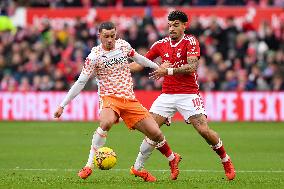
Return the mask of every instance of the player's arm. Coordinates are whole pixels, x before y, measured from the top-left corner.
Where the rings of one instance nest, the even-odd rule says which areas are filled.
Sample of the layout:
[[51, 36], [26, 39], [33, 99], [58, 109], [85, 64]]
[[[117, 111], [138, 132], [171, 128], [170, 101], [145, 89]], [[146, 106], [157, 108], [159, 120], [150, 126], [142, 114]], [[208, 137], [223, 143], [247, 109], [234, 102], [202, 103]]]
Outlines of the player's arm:
[[[198, 68], [199, 62], [199, 57], [195, 56], [189, 56], [191, 57], [187, 57], [187, 62], [188, 64], [182, 66], [177, 68], [167, 68], [167, 72], [169, 72], [171, 73], [167, 75], [185, 74], [190, 74], [196, 72]], [[171, 69], [173, 70], [170, 70]]]
[[143, 70], [144, 68], [144, 67], [135, 62], [131, 62], [129, 65], [130, 71], [133, 72], [138, 72]]
[[170, 75], [187, 74], [191, 74], [197, 71], [199, 62], [199, 58], [195, 56], [191, 56], [187, 58], [187, 62], [188, 64], [182, 66], [177, 68], [172, 68], [168, 66], [172, 64], [165, 64], [165, 63], [160, 66], [159, 69], [158, 69], [154, 71], [149, 74], [151, 79], [158, 79], [166, 75]]
[[169, 75], [182, 74], [191, 74], [197, 71], [199, 63], [200, 51], [199, 43], [197, 39], [193, 36], [191, 36], [187, 38], [188, 43], [187, 44], [187, 63], [189, 63], [178, 68], [170, 68], [167, 70], [169, 74]]
[[[144, 67], [148, 67], [152, 68], [157, 69], [159, 65], [151, 61], [153, 60], [159, 56], [158, 44], [157, 46], [155, 42], [146, 54], [145, 57], [141, 55], [134, 51], [134, 49], [132, 49], [129, 53], [136, 56], [132, 58], [135, 62], [130, 63], [129, 67], [130, 67], [131, 72], [136, 72], [140, 71], [144, 69]], [[152, 64], [154, 63], [155, 65]], [[149, 65], [144, 65], [147, 64]]]
[[187, 64], [180, 66], [182, 67], [174, 68], [168, 68], [164, 66], [162, 68], [162, 66], [158, 69], [151, 73], [150, 74], [150, 78], [154, 79], [158, 79], [166, 75], [170, 75], [187, 74], [191, 74], [197, 71], [199, 63], [200, 50], [198, 40], [194, 37], [190, 37], [189, 39], [189, 43], [187, 49]]
[[83, 73], [82, 72], [77, 80], [70, 89], [62, 102], [61, 101], [60, 107], [64, 108], [66, 105], [70, 103], [70, 101], [72, 101], [82, 90], [85, 86], [85, 85], [87, 82], [89, 78], [89, 75], [87, 75]]
[[70, 89], [65, 97], [58, 107], [55, 113], [54, 114], [54, 118], [59, 118], [62, 114], [65, 106], [71, 102], [82, 90], [86, 84], [91, 75], [93, 71], [93, 67], [92, 62], [91, 60], [87, 58], [85, 62], [84, 66], [78, 79], [77, 80]]
[[[130, 58], [138, 64], [143, 67], [148, 67], [152, 68], [157, 69], [159, 68], [158, 64], [157, 64], [145, 57], [141, 55], [133, 50], [130, 55]], [[140, 69], [142, 68], [137, 68], [139, 69]], [[137, 67], [137, 65], [135, 66]]]

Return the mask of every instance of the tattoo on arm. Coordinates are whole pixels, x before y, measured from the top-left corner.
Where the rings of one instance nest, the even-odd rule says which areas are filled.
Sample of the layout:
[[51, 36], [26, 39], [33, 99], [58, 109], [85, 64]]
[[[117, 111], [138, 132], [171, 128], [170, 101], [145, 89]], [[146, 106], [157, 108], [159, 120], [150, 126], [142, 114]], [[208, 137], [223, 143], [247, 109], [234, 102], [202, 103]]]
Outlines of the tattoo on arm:
[[188, 57], [187, 60], [188, 64], [182, 66], [178, 68], [175, 68], [174, 70], [174, 74], [189, 74], [197, 71], [198, 66], [199, 64], [198, 57]]

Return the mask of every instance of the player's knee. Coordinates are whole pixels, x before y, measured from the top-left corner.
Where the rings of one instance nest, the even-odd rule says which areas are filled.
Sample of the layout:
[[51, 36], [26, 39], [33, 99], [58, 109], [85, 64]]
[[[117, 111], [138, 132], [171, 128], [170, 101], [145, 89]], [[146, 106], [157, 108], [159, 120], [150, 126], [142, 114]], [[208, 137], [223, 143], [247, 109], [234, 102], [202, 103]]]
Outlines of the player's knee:
[[152, 137], [149, 137], [150, 139], [156, 142], [160, 142], [164, 140], [164, 136], [160, 130], [158, 131], [157, 131], [150, 136]]
[[109, 120], [101, 120], [100, 123], [100, 128], [101, 126], [102, 130], [107, 131], [109, 131], [111, 128], [113, 124], [113, 121]]

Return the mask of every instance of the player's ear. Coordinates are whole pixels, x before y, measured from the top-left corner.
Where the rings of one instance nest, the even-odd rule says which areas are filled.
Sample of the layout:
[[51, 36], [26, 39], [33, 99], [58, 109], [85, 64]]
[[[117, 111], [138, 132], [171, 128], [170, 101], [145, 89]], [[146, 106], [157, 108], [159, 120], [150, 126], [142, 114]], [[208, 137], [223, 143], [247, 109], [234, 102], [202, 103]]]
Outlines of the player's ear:
[[182, 24], [183, 26], [184, 31], [185, 30], [187, 26], [188, 22], [183, 22]]

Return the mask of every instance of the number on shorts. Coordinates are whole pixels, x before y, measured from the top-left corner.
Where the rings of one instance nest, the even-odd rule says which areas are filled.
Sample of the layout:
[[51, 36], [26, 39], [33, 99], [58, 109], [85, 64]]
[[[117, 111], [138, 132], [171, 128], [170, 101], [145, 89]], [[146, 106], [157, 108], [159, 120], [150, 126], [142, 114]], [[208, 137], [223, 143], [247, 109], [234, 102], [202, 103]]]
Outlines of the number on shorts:
[[196, 99], [192, 99], [192, 100], [194, 107], [199, 107], [201, 104], [203, 107], [203, 102], [201, 98], [194, 98]]

